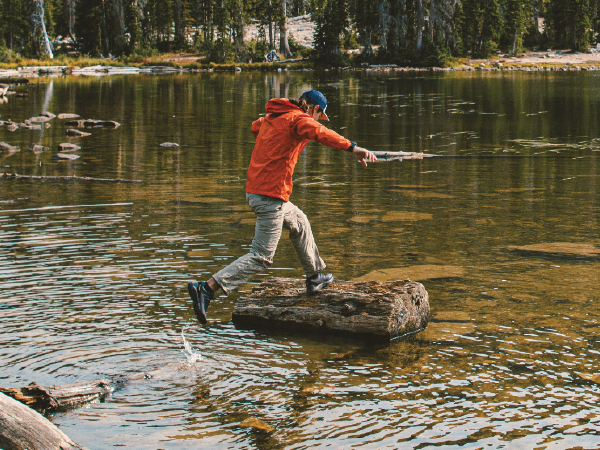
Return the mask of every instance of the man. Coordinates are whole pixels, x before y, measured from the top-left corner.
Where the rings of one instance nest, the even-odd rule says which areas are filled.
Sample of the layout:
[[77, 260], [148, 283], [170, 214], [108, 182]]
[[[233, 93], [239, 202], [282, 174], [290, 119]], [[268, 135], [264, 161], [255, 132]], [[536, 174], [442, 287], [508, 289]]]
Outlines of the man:
[[370, 152], [317, 122], [321, 119], [329, 120], [326, 114], [327, 100], [320, 91], [311, 90], [306, 92], [298, 99], [272, 99], [266, 105], [267, 114], [252, 123], [252, 131], [256, 140], [247, 174], [246, 201], [257, 217], [255, 234], [250, 252], [213, 275], [207, 282], [188, 282], [188, 291], [193, 303], [195, 314], [202, 325], [207, 322], [206, 312], [215, 292], [220, 288], [227, 294], [257, 273], [264, 271], [271, 265], [283, 228], [290, 230], [290, 237], [306, 275], [307, 294], [312, 295], [334, 281], [332, 275], [322, 273], [326, 266], [320, 256], [313, 237], [310, 224], [305, 214], [288, 200], [292, 191], [292, 177], [295, 166], [308, 141], [312, 140], [332, 148], [351, 152], [364, 167], [378, 159]]

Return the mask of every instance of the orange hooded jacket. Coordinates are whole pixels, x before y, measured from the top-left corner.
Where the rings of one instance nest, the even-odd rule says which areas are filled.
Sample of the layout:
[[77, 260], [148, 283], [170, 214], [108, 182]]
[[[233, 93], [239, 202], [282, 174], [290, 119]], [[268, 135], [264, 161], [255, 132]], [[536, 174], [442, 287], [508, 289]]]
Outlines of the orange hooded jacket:
[[247, 174], [246, 192], [278, 198], [288, 202], [292, 190], [292, 175], [297, 162], [308, 141], [312, 140], [329, 147], [342, 150], [348, 150], [352, 143], [344, 137], [320, 124], [307, 114], [284, 98], [270, 100], [266, 105], [267, 115], [258, 119], [252, 123], [252, 132], [256, 138], [255, 144]]

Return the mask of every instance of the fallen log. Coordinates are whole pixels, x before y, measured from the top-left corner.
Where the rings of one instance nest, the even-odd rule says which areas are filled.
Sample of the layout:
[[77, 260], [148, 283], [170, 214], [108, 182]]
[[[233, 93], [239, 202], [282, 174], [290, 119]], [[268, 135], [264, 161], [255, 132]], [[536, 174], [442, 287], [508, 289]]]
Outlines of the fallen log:
[[72, 384], [47, 386], [38, 385], [34, 382], [27, 386], [23, 387], [0, 388], [0, 392], [7, 395], [24, 404], [36, 410], [41, 411], [54, 410], [79, 404], [103, 399], [106, 395], [114, 391], [113, 382], [108, 379], [101, 379], [88, 382], [84, 382]]
[[389, 342], [409, 334], [422, 330], [427, 326], [429, 314], [428, 294], [423, 285], [409, 280], [388, 282], [384, 283], [336, 281], [315, 295], [309, 297], [306, 293], [305, 281], [286, 278], [269, 278], [253, 289], [252, 294], [240, 298], [234, 308], [232, 318], [235, 325], [240, 328], [277, 328], [355, 337], [376, 342]]
[[83, 449], [74, 442], [41, 414], [8, 396], [0, 393], [0, 448], [7, 450], [38, 449], [55, 450]]

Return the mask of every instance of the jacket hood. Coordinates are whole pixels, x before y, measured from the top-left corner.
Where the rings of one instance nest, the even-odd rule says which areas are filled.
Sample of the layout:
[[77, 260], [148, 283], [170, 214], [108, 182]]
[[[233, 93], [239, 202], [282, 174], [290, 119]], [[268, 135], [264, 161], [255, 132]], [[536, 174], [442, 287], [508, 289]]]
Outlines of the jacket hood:
[[279, 98], [275, 99], [272, 99], [268, 101], [265, 107], [267, 113], [272, 114], [281, 114], [286, 113], [292, 111], [302, 111], [298, 107], [289, 102], [289, 100], [285, 98]]

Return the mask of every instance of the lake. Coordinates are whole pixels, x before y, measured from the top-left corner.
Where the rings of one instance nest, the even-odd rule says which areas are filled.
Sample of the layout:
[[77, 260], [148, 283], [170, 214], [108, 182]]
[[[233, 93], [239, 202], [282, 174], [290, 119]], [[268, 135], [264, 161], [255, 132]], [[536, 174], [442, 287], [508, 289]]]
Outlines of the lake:
[[[64, 120], [53, 119], [40, 131], [0, 127], [0, 139], [21, 151], [0, 153], [0, 171], [42, 178], [0, 179], [0, 386], [65, 384], [150, 371], [153, 377], [127, 383], [102, 402], [47, 415], [74, 441], [92, 450], [122, 446], [138, 449], [224, 448], [235, 449], [597, 448], [600, 429], [600, 387], [588, 378], [596, 373], [599, 353], [600, 251], [599, 225], [600, 75], [593, 72], [289, 72], [273, 73], [141, 75], [39, 78], [26, 88], [27, 98], [10, 97], [0, 104], [0, 119], [19, 122], [44, 112], [77, 114], [83, 119], [115, 120], [120, 128], [92, 128], [88, 137], [68, 137]], [[351, 155], [310, 143], [297, 163], [291, 200], [309, 216], [321, 255], [338, 279], [411, 279], [421, 281], [429, 292], [431, 313], [428, 329], [386, 347], [346, 339], [236, 329], [230, 318], [237, 298], [269, 275], [300, 278], [304, 275], [285, 231], [272, 267], [236, 292], [210, 304], [208, 326], [198, 325], [185, 287], [190, 279], [203, 280], [250, 249], [255, 217], [245, 203], [245, 176], [254, 141], [250, 127], [271, 97], [296, 97], [310, 88], [322, 91], [329, 99], [327, 126], [370, 150], [422, 152], [436, 156], [415, 160], [376, 162], [364, 169]], [[60, 143], [79, 144], [77, 161], [53, 160]], [[191, 345], [200, 361], [191, 362], [183, 343]], [[28, 149], [35, 144], [49, 148], [38, 153]]]

